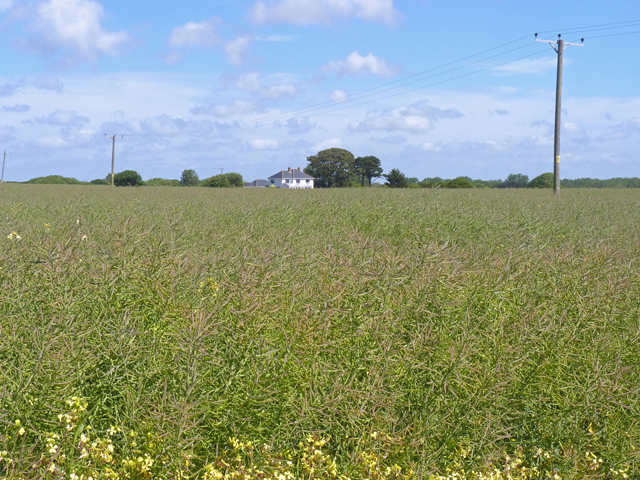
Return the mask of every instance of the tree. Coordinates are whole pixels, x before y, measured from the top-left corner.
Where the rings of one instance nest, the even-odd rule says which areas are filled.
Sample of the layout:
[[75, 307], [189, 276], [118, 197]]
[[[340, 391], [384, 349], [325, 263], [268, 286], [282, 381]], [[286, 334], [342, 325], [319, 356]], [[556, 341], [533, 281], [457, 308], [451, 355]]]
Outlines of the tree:
[[244, 185], [243, 178], [241, 174], [231, 172], [229, 173], [221, 174], [213, 176], [203, 180], [200, 185], [204, 187], [220, 188], [237, 187], [243, 187]]
[[89, 182], [92, 185], [110, 185], [110, 182], [105, 179], [96, 179]]
[[353, 154], [346, 150], [338, 148], [332, 148], [319, 152], [317, 155], [306, 158], [309, 164], [303, 171], [316, 179], [315, 186], [320, 188], [343, 187], [349, 186], [350, 179], [350, 175], [353, 171], [353, 167], [355, 159]]
[[181, 185], [185, 187], [199, 186], [199, 178], [197, 173], [192, 169], [187, 169], [182, 172], [181, 179]]
[[390, 188], [406, 188], [409, 186], [409, 182], [406, 176], [402, 172], [395, 168], [387, 174], [383, 175], [388, 181], [384, 184]]
[[231, 187], [243, 187], [244, 185], [244, 181], [242, 175], [238, 173], [231, 172], [227, 174], [228, 181]]
[[365, 157], [359, 157], [355, 159], [353, 167], [354, 172], [361, 181], [362, 186], [365, 186], [365, 178], [368, 182], [368, 185], [371, 186], [372, 180], [381, 177], [383, 171], [380, 160], [374, 156], [367, 156]]
[[114, 184], [117, 186], [134, 186], [142, 184], [142, 179], [139, 173], [135, 171], [131, 170], [126, 170], [115, 174], [114, 179]]
[[507, 178], [498, 188], [527, 188], [529, 181], [528, 175], [518, 174], [510, 174]]
[[529, 182], [528, 187], [531, 188], [554, 188], [554, 177], [553, 173], [544, 173], [535, 178]]
[[160, 186], [181, 187], [181, 180], [174, 179], [152, 178], [143, 183], [147, 186]]
[[458, 177], [454, 179], [447, 182], [445, 186], [447, 188], [474, 188], [474, 185], [472, 181], [467, 177]]

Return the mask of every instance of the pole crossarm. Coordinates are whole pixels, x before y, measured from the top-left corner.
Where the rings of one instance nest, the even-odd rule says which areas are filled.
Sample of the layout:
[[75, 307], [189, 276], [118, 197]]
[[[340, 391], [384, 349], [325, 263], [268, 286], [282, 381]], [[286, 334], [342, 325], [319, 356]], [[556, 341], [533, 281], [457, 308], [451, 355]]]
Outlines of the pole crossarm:
[[[544, 43], [548, 43], [552, 45], [557, 45], [559, 41], [555, 40], [545, 40], [537, 39], [534, 41]], [[564, 46], [573, 46], [584, 47], [584, 43], [579, 44], [573, 43], [564, 42]]]

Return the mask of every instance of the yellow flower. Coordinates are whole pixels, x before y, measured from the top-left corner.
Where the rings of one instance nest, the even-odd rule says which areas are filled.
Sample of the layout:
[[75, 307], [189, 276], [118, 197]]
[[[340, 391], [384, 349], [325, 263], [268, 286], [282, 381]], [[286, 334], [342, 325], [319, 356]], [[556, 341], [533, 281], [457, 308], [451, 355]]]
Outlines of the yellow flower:
[[7, 236], [8, 239], [13, 240], [21, 240], [22, 237], [16, 232], [14, 231]]
[[23, 427], [21, 427], [18, 433], [21, 436], [23, 436], [26, 432], [25, 428]]

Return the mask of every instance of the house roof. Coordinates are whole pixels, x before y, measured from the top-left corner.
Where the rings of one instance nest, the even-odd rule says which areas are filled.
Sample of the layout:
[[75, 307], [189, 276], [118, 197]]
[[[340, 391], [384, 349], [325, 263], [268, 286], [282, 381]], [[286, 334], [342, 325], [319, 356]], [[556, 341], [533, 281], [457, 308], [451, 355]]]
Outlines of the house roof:
[[278, 178], [289, 179], [295, 178], [296, 179], [314, 179], [314, 177], [308, 175], [300, 170], [293, 169], [291, 170], [283, 170], [269, 177], [269, 179], [274, 179]]

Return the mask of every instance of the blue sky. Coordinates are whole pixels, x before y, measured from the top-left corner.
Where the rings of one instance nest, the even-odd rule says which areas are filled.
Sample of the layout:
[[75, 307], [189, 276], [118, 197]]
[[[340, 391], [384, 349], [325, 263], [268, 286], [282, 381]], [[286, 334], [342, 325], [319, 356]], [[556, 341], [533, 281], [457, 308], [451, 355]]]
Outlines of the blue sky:
[[279, 170], [306, 165], [306, 158], [325, 148], [344, 147], [358, 156], [376, 155], [386, 171], [396, 167], [409, 176], [451, 178], [462, 175], [485, 179], [505, 178], [510, 173], [525, 173], [531, 178], [552, 169], [556, 55], [549, 45], [534, 42], [533, 34], [572, 41], [585, 37], [585, 48], [569, 47], [565, 55], [562, 154], [562, 178], [640, 176], [640, 1], [463, 0], [256, 0], [222, 1], [0, 0], [0, 47], [4, 64], [0, 77], [0, 150], [8, 150], [5, 179], [20, 181], [54, 173], [86, 180], [104, 177], [110, 171], [111, 143], [105, 135], [117, 134], [116, 170], [135, 169], [145, 178], [178, 178], [184, 169], [194, 168], [202, 179], [225, 170], [239, 172], [248, 180], [265, 178]]

